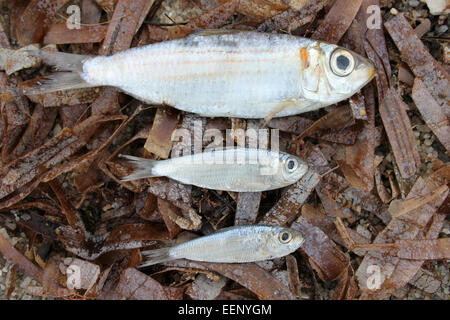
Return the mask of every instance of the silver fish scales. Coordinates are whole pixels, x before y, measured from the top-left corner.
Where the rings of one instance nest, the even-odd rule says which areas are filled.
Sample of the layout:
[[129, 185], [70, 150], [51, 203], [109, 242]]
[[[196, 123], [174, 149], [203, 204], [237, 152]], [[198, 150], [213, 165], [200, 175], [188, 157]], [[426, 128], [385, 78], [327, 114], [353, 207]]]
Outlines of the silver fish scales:
[[305, 161], [289, 154], [261, 149], [238, 148], [240, 147], [215, 150], [164, 160], [153, 160], [125, 155], [120, 156], [131, 161], [135, 167], [135, 171], [121, 180], [126, 181], [151, 177], [166, 176], [183, 183], [190, 184], [205, 188], [225, 191], [244, 192], [266, 191], [284, 187], [296, 182], [308, 171], [308, 166]]
[[211, 117], [229, 117], [258, 118], [286, 116], [314, 110], [349, 98], [371, 80], [375, 74], [374, 66], [370, 61], [355, 53], [332, 44], [283, 34], [269, 34], [254, 32], [207, 31], [194, 34], [186, 38], [134, 48], [109, 56], [92, 57], [41, 51], [37, 53], [46, 63], [56, 65], [61, 70], [72, 71], [53, 74], [39, 86], [30, 89], [27, 93], [42, 93], [65, 89], [99, 86], [114, 86], [145, 102], [156, 104], [166, 104], [185, 111]]
[[225, 228], [215, 233], [192, 240], [170, 247], [145, 251], [141, 253], [144, 258], [140, 267], [143, 267], [163, 262], [179, 259], [185, 259], [208, 262], [231, 263], [240, 263], [260, 261], [282, 257], [291, 253], [298, 249], [303, 243], [305, 239], [300, 232], [292, 229], [278, 226], [266, 226], [254, 225], [252, 226], [245, 226]]

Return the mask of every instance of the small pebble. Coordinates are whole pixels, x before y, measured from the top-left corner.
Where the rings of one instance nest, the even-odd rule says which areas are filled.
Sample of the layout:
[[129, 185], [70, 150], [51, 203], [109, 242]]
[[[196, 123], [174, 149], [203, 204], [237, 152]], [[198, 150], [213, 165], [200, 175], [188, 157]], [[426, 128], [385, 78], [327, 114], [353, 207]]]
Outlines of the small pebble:
[[409, 0], [408, 3], [409, 6], [414, 7], [416, 7], [421, 3], [417, 0]]
[[436, 28], [437, 35], [438, 34], [442, 34], [448, 31], [448, 26], [444, 24], [445, 25], [442, 25]]
[[394, 8], [391, 8], [390, 13], [393, 15], [397, 15], [398, 14], [398, 10]]

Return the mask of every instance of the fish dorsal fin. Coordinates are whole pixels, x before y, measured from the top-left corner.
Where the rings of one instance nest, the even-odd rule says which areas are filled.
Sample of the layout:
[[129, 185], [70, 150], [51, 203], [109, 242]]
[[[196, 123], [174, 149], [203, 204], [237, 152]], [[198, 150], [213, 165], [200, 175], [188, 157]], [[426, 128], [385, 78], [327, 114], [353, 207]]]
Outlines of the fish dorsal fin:
[[250, 32], [252, 31], [242, 30], [234, 30], [214, 29], [205, 29], [203, 30], [199, 30], [192, 33], [191, 36], [207, 36], [218, 35], [235, 34], [245, 32]]

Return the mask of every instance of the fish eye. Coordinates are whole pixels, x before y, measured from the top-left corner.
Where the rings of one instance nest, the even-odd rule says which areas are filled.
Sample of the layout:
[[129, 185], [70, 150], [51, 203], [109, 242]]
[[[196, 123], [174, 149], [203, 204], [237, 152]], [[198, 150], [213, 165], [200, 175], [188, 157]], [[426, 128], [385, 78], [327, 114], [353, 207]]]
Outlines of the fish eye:
[[290, 242], [292, 239], [292, 234], [289, 232], [284, 230], [279, 233], [279, 238], [280, 242], [284, 244]]
[[292, 172], [294, 172], [298, 167], [298, 161], [295, 159], [293, 158], [291, 158], [287, 160], [286, 165], [287, 171], [291, 173]]
[[342, 49], [336, 49], [338, 50], [334, 51], [331, 57], [330, 64], [332, 70], [335, 75], [340, 76], [346, 76], [350, 74], [354, 69], [355, 65], [355, 60], [353, 56], [349, 51]]

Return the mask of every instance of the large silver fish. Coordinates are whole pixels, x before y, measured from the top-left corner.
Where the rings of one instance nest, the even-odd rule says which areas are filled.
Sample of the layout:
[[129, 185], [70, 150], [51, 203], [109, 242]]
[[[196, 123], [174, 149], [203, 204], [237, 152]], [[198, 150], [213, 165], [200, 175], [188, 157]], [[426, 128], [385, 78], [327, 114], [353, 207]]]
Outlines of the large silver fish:
[[271, 34], [252, 32], [223, 31], [219, 30], [202, 32], [191, 35], [186, 38], [134, 48], [108, 56], [91, 57], [87, 56], [39, 51], [35, 53], [46, 63], [57, 66], [60, 70], [71, 71], [52, 74], [38, 86], [24, 91], [29, 94], [42, 93], [68, 89], [98, 86], [114, 86], [145, 102], [155, 104], [166, 104], [185, 111], [211, 117], [268, 118], [292, 115], [317, 109], [349, 98], [369, 82], [376, 73], [373, 64], [367, 59], [347, 49], [331, 44], [284, 34]]
[[213, 234], [195, 239], [175, 246], [152, 250], [144, 251], [141, 253], [144, 259], [140, 267], [148, 266], [163, 262], [179, 259], [185, 259], [208, 262], [229, 263], [241, 263], [261, 261], [285, 256], [297, 250], [303, 243], [305, 239], [302, 234], [298, 231], [288, 228], [276, 226], [262, 226], [254, 225], [226, 228], [221, 230]]
[[183, 183], [210, 189], [239, 192], [253, 192], [270, 190], [285, 187], [298, 181], [308, 170], [306, 162], [294, 156], [281, 152], [277, 152], [260, 149], [236, 148], [227, 148], [163, 160], [153, 160], [125, 155], [120, 156], [131, 161], [136, 168], [134, 172], [121, 179], [127, 181], [150, 177], [166, 176]]

